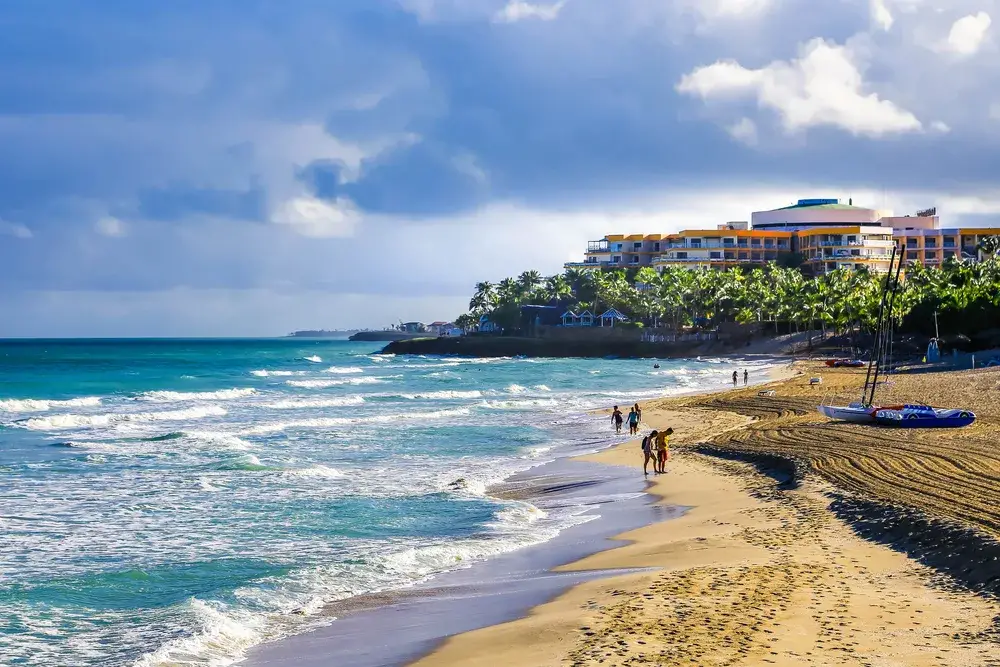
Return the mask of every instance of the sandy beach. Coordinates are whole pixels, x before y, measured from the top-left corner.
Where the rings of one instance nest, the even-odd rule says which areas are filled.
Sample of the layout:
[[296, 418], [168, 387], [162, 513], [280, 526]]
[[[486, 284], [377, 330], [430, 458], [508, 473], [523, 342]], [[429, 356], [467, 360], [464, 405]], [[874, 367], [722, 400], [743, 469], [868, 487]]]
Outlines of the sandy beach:
[[[979, 417], [974, 427], [953, 431], [901, 431], [829, 422], [815, 411], [820, 401], [857, 400], [865, 370], [832, 369], [799, 362], [793, 377], [770, 384], [775, 396], [758, 396], [759, 387], [651, 402], [644, 409], [644, 429], [673, 426], [672, 455], [667, 474], [649, 477], [649, 491], [666, 504], [691, 508], [684, 516], [624, 533], [628, 545], [595, 554], [557, 569], [571, 571], [652, 568], [643, 572], [584, 582], [517, 620], [452, 637], [416, 665], [802, 665], [1000, 665], [1000, 558], [1000, 372], [993, 370], [895, 375], [879, 394], [886, 402], [925, 401], [939, 406], [973, 408]], [[636, 441], [586, 458], [605, 464], [640, 467], [643, 459]], [[824, 379], [819, 388], [808, 384], [816, 375]]]

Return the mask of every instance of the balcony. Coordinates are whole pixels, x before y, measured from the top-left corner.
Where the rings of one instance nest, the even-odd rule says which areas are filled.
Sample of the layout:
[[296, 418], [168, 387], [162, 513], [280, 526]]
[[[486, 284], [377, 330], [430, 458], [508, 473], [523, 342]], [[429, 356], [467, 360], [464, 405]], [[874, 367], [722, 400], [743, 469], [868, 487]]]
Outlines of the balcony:
[[588, 243], [587, 252], [610, 252], [610, 247], [609, 243], [605, 239], [600, 241], [592, 241]]

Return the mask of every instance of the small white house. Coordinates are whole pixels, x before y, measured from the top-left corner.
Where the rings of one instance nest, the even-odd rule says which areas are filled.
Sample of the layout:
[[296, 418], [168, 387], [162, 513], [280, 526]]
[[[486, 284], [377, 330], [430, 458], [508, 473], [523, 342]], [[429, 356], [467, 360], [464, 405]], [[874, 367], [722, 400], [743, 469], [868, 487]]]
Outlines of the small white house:
[[578, 326], [593, 326], [595, 318], [593, 314], [588, 310], [586, 310], [578, 315], [579, 319]]
[[494, 322], [490, 321], [487, 315], [482, 315], [479, 320], [478, 327], [477, 326], [479, 332], [487, 333], [491, 333], [500, 331], [500, 327]]
[[623, 323], [629, 320], [621, 312], [613, 308], [602, 314], [600, 318], [602, 327], [608, 323], [612, 328], [618, 322]]
[[579, 316], [572, 311], [566, 311], [561, 317], [562, 322], [562, 326], [566, 327], [570, 327], [579, 326], [580, 320]]

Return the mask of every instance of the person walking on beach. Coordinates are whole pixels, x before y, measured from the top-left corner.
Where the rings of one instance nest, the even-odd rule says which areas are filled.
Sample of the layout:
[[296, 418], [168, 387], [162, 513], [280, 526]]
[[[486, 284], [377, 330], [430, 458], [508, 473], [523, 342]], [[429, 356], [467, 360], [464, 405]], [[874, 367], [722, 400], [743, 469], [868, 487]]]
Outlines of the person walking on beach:
[[629, 431], [630, 435], [637, 435], [639, 427], [639, 418], [637, 413], [634, 407], [631, 408], [627, 419], [629, 427]]
[[649, 462], [653, 460], [654, 469], [654, 473], [657, 472], [657, 462], [653, 450], [657, 434], [657, 430], [653, 430], [649, 435], [643, 438], [641, 445], [644, 456], [644, 461], [643, 465], [644, 475], [648, 475], [647, 467]]
[[673, 428], [668, 428], [664, 431], [658, 432], [655, 440], [656, 454], [657, 459], [654, 465], [654, 470], [659, 473], [665, 473], [665, 465], [669, 458], [669, 437], [673, 432]]
[[634, 403], [634, 409], [637, 415], [638, 421], [640, 423], [641, 423], [642, 413], [642, 411], [638, 403]]
[[613, 411], [611, 418], [612, 422], [615, 426], [616, 434], [620, 434], [622, 426], [623, 420], [623, 416], [617, 405], [615, 405]]
[[736, 370], [734, 370], [732, 374], [732, 378], [733, 386], [736, 387], [738, 386], [738, 374]]
[[744, 386], [747, 386], [748, 382], [748, 370], [744, 368], [743, 377], [743, 382]]

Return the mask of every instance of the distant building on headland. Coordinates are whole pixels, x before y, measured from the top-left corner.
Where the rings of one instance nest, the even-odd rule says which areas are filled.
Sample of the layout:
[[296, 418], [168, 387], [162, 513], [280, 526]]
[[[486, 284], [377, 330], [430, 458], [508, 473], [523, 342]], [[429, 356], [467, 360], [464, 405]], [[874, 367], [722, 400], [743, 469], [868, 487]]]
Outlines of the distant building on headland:
[[1000, 228], [941, 228], [936, 209], [926, 209], [913, 216], [895, 217], [891, 212], [855, 206], [850, 199], [846, 205], [835, 199], [804, 199], [791, 206], [767, 211], [752, 212], [751, 221], [727, 222], [712, 230], [686, 230], [671, 234], [610, 235], [588, 244], [584, 261], [566, 263], [565, 268], [624, 268], [650, 266], [658, 270], [677, 266], [725, 269], [740, 265], [780, 262], [796, 253], [804, 266], [817, 275], [841, 268], [858, 269], [866, 266], [873, 271], [888, 271], [892, 246], [896, 246], [907, 262], [934, 266], [952, 257], [979, 259], [978, 243], [985, 237], [1000, 235]]

